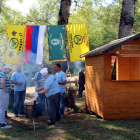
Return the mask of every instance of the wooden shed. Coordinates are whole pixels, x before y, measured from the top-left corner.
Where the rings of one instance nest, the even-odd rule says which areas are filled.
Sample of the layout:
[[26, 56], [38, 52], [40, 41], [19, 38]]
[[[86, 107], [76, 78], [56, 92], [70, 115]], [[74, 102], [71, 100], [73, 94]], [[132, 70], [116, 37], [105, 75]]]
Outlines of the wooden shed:
[[[105, 44], [101, 46], [82, 55], [81, 56], [81, 57], [85, 57], [85, 73], [86, 77], [85, 92], [86, 107], [100, 116], [104, 119], [131, 119], [140, 118], [140, 34], [136, 34], [138, 35], [134, 35], [119, 39], [116, 40]], [[116, 80], [112, 80], [112, 76], [111, 61], [112, 56], [116, 56]]]

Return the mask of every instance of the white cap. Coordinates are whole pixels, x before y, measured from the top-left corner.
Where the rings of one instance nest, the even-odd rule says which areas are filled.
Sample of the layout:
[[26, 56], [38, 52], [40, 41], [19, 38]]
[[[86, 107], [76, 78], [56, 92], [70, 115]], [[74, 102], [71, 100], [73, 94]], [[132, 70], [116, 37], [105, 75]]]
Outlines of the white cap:
[[2, 67], [2, 69], [6, 68], [14, 70], [13, 66], [11, 65], [13, 64], [4, 64]]
[[44, 75], [48, 74], [48, 72], [47, 68], [43, 68], [43, 70], [42, 68], [40, 72], [43, 76]]

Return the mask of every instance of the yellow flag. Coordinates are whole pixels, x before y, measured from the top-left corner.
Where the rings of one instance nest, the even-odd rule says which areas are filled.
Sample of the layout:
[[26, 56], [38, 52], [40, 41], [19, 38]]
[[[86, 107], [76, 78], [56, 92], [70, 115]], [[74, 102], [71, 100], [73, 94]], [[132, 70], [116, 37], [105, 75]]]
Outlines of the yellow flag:
[[80, 55], [81, 55], [89, 51], [89, 42], [87, 30], [87, 25], [85, 24], [68, 24], [70, 25], [66, 25], [67, 33], [68, 42], [69, 46], [70, 60], [70, 62], [81, 61], [85, 60], [85, 57], [81, 58], [80, 59]]
[[26, 26], [24, 25], [7, 25], [6, 33], [7, 35], [7, 39], [6, 48], [4, 62], [6, 64], [20, 64], [21, 62], [22, 53], [24, 41], [24, 38]]

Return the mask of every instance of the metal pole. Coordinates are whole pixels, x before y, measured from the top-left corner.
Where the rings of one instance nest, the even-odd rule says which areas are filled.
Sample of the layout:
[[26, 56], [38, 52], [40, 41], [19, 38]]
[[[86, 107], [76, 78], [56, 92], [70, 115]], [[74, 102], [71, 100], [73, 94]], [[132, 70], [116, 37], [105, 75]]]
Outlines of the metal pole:
[[25, 118], [23, 123], [22, 126], [24, 125], [26, 118]]
[[35, 131], [35, 126], [34, 119], [33, 117], [33, 123], [34, 129]]

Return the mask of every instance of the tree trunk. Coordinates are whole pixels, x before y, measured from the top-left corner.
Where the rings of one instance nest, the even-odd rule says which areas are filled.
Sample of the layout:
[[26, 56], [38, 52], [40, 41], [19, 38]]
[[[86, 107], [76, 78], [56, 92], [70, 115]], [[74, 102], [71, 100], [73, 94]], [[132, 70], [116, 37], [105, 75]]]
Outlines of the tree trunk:
[[[133, 27], [134, 20], [135, 10], [137, 0], [123, 0], [122, 7], [121, 15], [120, 19], [119, 32], [118, 38], [121, 38], [132, 35]], [[114, 67], [112, 73], [112, 80], [116, 80], [116, 62], [115, 60]]]
[[68, 20], [70, 13], [71, 0], [61, 0], [60, 4], [60, 8], [59, 15], [58, 25], [61, 25], [68, 24]]
[[121, 38], [132, 35], [133, 27], [134, 20], [135, 10], [137, 0], [123, 0], [122, 7], [121, 15], [120, 20], [119, 30], [119, 34], [118, 38]]
[[[68, 24], [68, 21], [70, 13], [71, 0], [61, 0], [60, 5], [59, 17], [58, 21], [58, 25], [64, 25]], [[54, 64], [59, 63], [61, 66], [61, 68], [65, 73], [67, 69], [67, 62], [65, 61], [59, 61]], [[66, 45], [66, 36], [65, 38], [65, 47]]]

